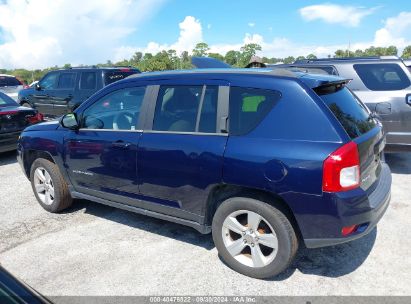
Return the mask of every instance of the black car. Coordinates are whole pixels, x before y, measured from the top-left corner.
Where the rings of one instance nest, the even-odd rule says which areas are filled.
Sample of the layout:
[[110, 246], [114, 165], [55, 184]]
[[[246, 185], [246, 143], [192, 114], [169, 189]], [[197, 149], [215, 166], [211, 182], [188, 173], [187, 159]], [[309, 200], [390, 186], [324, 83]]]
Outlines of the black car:
[[23, 106], [35, 108], [41, 113], [48, 117], [58, 117], [71, 111], [96, 92], [103, 87], [114, 82], [125, 78], [133, 74], [140, 73], [139, 69], [128, 67], [106, 67], [102, 68], [96, 67], [82, 67], [80, 68], [73, 68], [56, 70], [48, 73], [33, 87], [20, 91], [18, 95], [18, 103]]
[[28, 126], [39, 122], [43, 121], [43, 116], [36, 110], [31, 108], [23, 107], [19, 105], [11, 98], [5, 94], [0, 92], [0, 152], [4, 152], [9, 151], [16, 150], [17, 146], [17, 141], [20, 134], [23, 129]]

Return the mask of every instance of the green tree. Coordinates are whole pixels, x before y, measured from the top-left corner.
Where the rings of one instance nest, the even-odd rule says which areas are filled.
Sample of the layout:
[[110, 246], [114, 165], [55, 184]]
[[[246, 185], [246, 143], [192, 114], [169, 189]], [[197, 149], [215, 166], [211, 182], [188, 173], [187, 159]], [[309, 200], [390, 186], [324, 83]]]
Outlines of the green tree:
[[312, 54], [307, 55], [307, 57], [306, 58], [310, 60], [317, 59], [317, 56], [311, 53]]
[[403, 58], [411, 58], [411, 45], [410, 45], [406, 47], [405, 47], [401, 56]]
[[243, 46], [240, 50], [240, 55], [239, 64], [241, 67], [245, 67], [250, 61], [253, 56], [255, 56], [257, 51], [261, 51], [262, 49], [262, 47], [258, 44], [254, 43], [250, 43]]
[[283, 62], [286, 64], [294, 63], [295, 62], [295, 58], [293, 56], [289, 56], [285, 58], [284, 58]]
[[232, 50], [231, 50], [227, 52], [224, 58], [225, 62], [230, 65], [235, 66], [237, 66], [239, 62], [240, 52]]
[[295, 59], [298, 60], [302, 60], [306, 59], [305, 56], [299, 56]]
[[210, 48], [209, 48], [208, 44], [204, 42], [199, 42], [201, 43], [197, 43], [194, 49], [192, 50], [193, 56], [200, 57], [206, 57]]
[[224, 61], [224, 56], [220, 55], [222, 54], [216, 53], [208, 53], [208, 57], [214, 58], [220, 60], [220, 61]]

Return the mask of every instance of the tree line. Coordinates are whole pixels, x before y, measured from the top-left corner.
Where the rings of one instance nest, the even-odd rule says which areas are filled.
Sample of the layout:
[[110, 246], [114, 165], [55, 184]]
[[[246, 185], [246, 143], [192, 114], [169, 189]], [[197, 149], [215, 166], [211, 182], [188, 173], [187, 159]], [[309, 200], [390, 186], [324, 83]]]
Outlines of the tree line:
[[[246, 44], [241, 47], [239, 51], [233, 50], [228, 51], [225, 55], [211, 52], [208, 44], [204, 42], [200, 42], [195, 46], [190, 55], [188, 51], [184, 51], [178, 55], [176, 50], [164, 50], [156, 54], [137, 52], [129, 59], [125, 59], [114, 63], [109, 60], [105, 63], [95, 65], [100, 67], [123, 66], [127, 66], [136, 67], [143, 72], [179, 69], [188, 69], [192, 68], [191, 61], [191, 56], [210, 57], [221, 60], [234, 67], [245, 67], [250, 61], [252, 57], [256, 55], [258, 51], [262, 51], [262, 47], [254, 43]], [[329, 58], [337, 58], [352, 57], [398, 55], [398, 50], [396, 46], [382, 47], [376, 47], [372, 46], [364, 50], [359, 49], [354, 51], [338, 49], [333, 55], [328, 55]], [[0, 69], [0, 73], [13, 75], [27, 83], [40, 79], [49, 71], [61, 68], [70, 68], [71, 64], [66, 64], [61, 67], [56, 66], [43, 69], [36, 69], [32, 70], [22, 69], [16, 69], [10, 70], [4, 69]], [[296, 57], [290, 56], [283, 58], [275, 58], [261, 57], [262, 62], [271, 64], [280, 63], [290, 64], [296, 60], [313, 59], [318, 58], [313, 54], [307, 54], [309, 55]], [[401, 58], [411, 58], [411, 45], [404, 48]]]

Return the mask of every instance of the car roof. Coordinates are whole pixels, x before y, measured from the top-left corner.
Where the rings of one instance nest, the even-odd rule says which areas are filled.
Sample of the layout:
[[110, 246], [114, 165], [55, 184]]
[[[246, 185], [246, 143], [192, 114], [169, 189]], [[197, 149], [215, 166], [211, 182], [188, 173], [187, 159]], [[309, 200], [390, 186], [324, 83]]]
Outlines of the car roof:
[[335, 58], [331, 58], [309, 59], [305, 59], [297, 60], [293, 63], [287, 65], [309, 65], [316, 64], [320, 65], [335, 64], [349, 64], [363, 62], [371, 63], [392, 62], [399, 62], [402, 60], [396, 56], [371, 56], [369, 57], [353, 57]]
[[166, 78], [170, 78], [194, 75], [203, 76], [211, 78], [218, 76], [225, 75], [229, 77], [235, 75], [266, 77], [271, 77], [287, 79], [298, 79], [313, 88], [332, 82], [340, 82], [345, 81], [345, 79], [337, 76], [327, 75], [322, 75], [310, 74], [299, 71], [293, 71], [283, 68], [254, 68], [252, 69], [242, 68], [237, 69], [233, 68], [223, 68], [219, 69], [202, 69], [180, 70], [149, 72], [132, 75], [121, 81], [146, 80], [158, 80]]
[[0, 74], [0, 77], [10, 77], [17, 78], [13, 75], [5, 74]]

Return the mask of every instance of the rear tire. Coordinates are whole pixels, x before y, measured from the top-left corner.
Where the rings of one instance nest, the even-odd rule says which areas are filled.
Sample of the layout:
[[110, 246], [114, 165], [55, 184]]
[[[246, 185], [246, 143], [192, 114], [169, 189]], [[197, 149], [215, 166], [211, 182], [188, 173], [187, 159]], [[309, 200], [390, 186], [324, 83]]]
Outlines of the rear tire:
[[221, 257], [233, 270], [250, 277], [262, 279], [275, 276], [281, 273], [290, 265], [294, 258], [298, 249], [298, 242], [296, 234], [288, 218], [278, 209], [264, 202], [253, 199], [242, 197], [234, 197], [223, 202], [218, 208], [213, 218], [212, 229], [213, 239], [217, 249]]
[[59, 212], [71, 206], [72, 202], [72, 198], [69, 192], [67, 184], [61, 174], [57, 165], [50, 161], [42, 158], [39, 158], [34, 161], [31, 167], [30, 178], [33, 191], [40, 205], [46, 210], [53, 213]]

